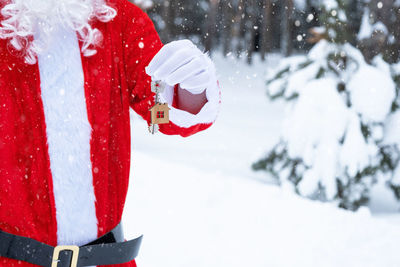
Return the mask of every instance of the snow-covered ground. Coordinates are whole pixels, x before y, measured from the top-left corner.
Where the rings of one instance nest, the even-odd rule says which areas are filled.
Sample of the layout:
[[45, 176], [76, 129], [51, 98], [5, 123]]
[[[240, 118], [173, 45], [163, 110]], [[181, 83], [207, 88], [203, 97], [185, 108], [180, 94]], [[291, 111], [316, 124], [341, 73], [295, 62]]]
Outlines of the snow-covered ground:
[[[145, 125], [137, 116], [133, 115], [133, 151], [130, 187], [123, 220], [127, 239], [143, 233], [145, 237], [138, 263], [139, 267], [210, 267], [339, 266], [400, 266], [400, 254], [398, 248], [400, 237], [400, 218], [397, 214], [373, 216], [366, 209], [353, 213], [338, 209], [332, 205], [313, 202], [299, 197], [278, 187], [263, 173], [254, 173], [249, 166], [277, 141], [284, 109], [280, 103], [270, 103], [266, 97], [264, 79], [266, 68], [276, 66], [280, 57], [273, 56], [265, 66], [258, 62], [251, 67], [230, 58], [215, 57], [223, 91], [223, 106], [218, 120], [214, 126], [208, 130], [186, 139], [162, 135], [150, 136]], [[383, 198], [375, 203], [376, 208], [382, 207]], [[385, 211], [393, 211], [393, 207]]]

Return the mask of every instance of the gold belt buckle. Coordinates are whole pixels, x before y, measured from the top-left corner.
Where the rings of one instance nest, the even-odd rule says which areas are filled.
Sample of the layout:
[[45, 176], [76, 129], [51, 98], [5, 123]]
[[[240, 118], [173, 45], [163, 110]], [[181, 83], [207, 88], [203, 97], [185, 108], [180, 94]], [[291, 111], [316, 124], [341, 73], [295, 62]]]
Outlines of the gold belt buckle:
[[79, 252], [79, 247], [77, 246], [69, 246], [59, 245], [61, 246], [56, 246], [54, 249], [51, 267], [57, 267], [58, 265], [59, 259], [59, 255], [61, 251], [68, 250], [72, 251], [72, 256], [71, 263], [70, 267], [77, 267]]

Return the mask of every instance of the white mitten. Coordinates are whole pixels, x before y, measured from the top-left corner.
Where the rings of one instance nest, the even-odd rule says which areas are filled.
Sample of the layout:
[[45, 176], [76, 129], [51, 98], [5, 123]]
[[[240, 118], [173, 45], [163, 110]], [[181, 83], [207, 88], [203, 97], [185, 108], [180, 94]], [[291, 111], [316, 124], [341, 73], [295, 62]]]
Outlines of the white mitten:
[[215, 88], [217, 83], [215, 75], [215, 68], [213, 63], [206, 54], [202, 53], [190, 40], [181, 40], [179, 41], [175, 41], [165, 45], [156, 55], [152, 60], [146, 70], [147, 74], [155, 80], [160, 80], [171, 86], [179, 84], [181, 88], [186, 90], [193, 94], [199, 94], [208, 88]]

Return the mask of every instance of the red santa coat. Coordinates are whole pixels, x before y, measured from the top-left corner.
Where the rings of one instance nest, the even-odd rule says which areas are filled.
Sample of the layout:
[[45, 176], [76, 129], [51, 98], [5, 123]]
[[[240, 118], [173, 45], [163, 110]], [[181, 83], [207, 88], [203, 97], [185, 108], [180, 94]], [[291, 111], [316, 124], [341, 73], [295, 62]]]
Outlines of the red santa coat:
[[[9, 50], [8, 40], [0, 40], [0, 229], [7, 232], [32, 238], [50, 245], [65, 244], [81, 245], [104, 234], [112, 229], [121, 221], [129, 180], [131, 138], [129, 112], [130, 107], [149, 122], [150, 118], [149, 109], [154, 105], [154, 96], [150, 87], [151, 79], [145, 73], [144, 69], [162, 46], [161, 42], [150, 19], [137, 7], [125, 0], [110, 0], [109, 4], [117, 10], [118, 15], [109, 23], [93, 22], [93, 26], [101, 31], [104, 37], [102, 45], [94, 56], [86, 57], [79, 52], [82, 43], [77, 41], [75, 33], [62, 33], [53, 49], [40, 56], [37, 65], [29, 65]], [[165, 134], [187, 136], [210, 127], [217, 114], [219, 100], [210, 99], [199, 114], [194, 115], [181, 111], [176, 107], [172, 111], [171, 123], [161, 126], [160, 131]], [[0, 257], [0, 266], [34, 266], [26, 263]], [[135, 261], [119, 266], [135, 266]]]

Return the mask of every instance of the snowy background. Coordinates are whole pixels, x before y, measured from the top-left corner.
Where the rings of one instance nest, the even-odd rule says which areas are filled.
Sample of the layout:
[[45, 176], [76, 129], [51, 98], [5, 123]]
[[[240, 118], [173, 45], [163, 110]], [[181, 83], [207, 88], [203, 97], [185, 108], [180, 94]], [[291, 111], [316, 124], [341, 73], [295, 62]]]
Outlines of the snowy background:
[[[331, 204], [324, 204], [301, 198], [292, 192], [274, 184], [274, 180], [263, 173], [252, 172], [250, 165], [278, 140], [285, 108], [283, 103], [269, 102], [265, 95], [265, 64], [257, 61], [252, 67], [231, 57], [226, 59], [216, 54], [215, 61], [220, 73], [220, 79], [223, 90], [223, 105], [218, 121], [209, 130], [187, 139], [160, 135], [153, 136], [148, 133], [145, 123], [132, 113], [133, 152], [131, 182], [123, 220], [128, 239], [143, 233], [145, 237], [138, 263], [140, 267], [219, 267], [314, 266], [399, 266], [398, 241], [400, 237], [400, 216], [395, 212], [399, 210], [393, 195], [381, 188], [377, 192], [378, 199], [373, 201], [375, 213], [371, 214], [368, 209], [364, 208], [355, 213], [340, 209]], [[280, 56], [270, 55], [267, 66], [276, 66]], [[378, 201], [383, 201], [383, 207]]]
[[211, 54], [216, 64], [222, 89], [222, 109], [217, 121], [209, 130], [186, 139], [174, 136], [150, 135], [144, 122], [132, 112], [132, 156], [131, 181], [123, 220], [128, 239], [143, 233], [145, 237], [138, 263], [139, 267], [189, 267], [350, 266], [400, 266], [400, 254], [397, 247], [400, 232], [400, 0], [235, 0], [231, 1], [209, 0], [190, 1], [154, 0], [134, 0], [150, 15], [164, 43], [178, 39], [189, 38]]

